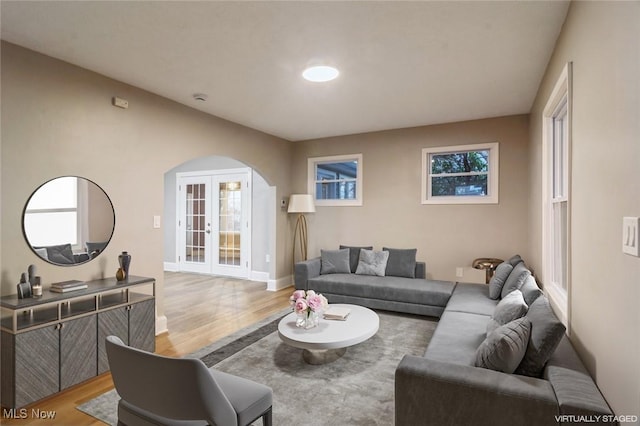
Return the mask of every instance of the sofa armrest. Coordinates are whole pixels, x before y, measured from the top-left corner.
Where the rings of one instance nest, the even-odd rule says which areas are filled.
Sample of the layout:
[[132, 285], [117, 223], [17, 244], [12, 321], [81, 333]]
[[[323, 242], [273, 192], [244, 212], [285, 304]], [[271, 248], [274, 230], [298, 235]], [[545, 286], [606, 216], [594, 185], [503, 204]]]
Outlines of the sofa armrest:
[[416, 262], [415, 271], [415, 278], [419, 278], [422, 279], [426, 278], [426, 263], [424, 262]]
[[301, 289], [308, 290], [307, 281], [312, 278], [320, 276], [321, 266], [321, 258], [317, 257], [309, 260], [299, 262], [295, 264], [294, 273], [294, 283], [296, 289]]
[[549, 382], [541, 379], [503, 373], [476, 367], [455, 364], [409, 355], [405, 355], [395, 371], [395, 424], [398, 426], [422, 424], [479, 425], [509, 425], [520, 424], [543, 425], [557, 425], [558, 408], [554, 392]]

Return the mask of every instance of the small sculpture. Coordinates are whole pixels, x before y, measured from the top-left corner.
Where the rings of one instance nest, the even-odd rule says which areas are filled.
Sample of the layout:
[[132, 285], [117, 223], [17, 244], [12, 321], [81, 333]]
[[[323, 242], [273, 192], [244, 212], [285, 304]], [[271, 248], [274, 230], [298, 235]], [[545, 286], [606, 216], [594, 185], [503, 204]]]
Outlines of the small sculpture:
[[28, 266], [28, 271], [27, 269], [28, 275], [28, 281], [31, 286], [32, 286], [35, 284], [36, 278], [36, 266], [32, 264]]

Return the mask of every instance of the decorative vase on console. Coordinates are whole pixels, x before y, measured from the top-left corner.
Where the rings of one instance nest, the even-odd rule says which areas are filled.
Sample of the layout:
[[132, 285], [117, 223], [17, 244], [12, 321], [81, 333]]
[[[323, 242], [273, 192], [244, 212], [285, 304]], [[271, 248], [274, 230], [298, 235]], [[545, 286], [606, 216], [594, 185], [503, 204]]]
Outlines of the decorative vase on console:
[[120, 267], [124, 273], [124, 280], [127, 280], [129, 276], [129, 269], [131, 261], [131, 256], [127, 251], [123, 251], [118, 257], [118, 259]]

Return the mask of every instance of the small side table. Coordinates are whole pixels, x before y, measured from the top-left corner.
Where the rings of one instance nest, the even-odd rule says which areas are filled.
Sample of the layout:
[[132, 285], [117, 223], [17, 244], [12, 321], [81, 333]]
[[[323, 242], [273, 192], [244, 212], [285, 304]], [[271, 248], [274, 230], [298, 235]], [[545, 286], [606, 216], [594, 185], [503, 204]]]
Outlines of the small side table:
[[477, 258], [472, 262], [472, 267], [476, 269], [485, 270], [486, 274], [486, 284], [488, 284], [496, 269], [499, 264], [503, 262], [503, 259], [491, 258]]

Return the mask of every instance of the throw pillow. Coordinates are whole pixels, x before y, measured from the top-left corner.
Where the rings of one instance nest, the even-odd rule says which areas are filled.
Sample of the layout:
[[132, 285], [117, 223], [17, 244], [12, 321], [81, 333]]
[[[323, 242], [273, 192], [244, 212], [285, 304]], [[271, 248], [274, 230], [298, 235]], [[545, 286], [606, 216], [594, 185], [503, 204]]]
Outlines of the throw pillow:
[[383, 251], [389, 251], [389, 256], [385, 273], [386, 276], [391, 276], [411, 278], [415, 278], [416, 259], [417, 249], [396, 249], [383, 247]]
[[384, 276], [389, 255], [389, 251], [377, 251], [361, 249], [359, 262], [357, 267], [356, 274], [363, 275], [367, 275]]
[[504, 262], [497, 266], [494, 274], [489, 283], [489, 297], [495, 300], [500, 298], [502, 289], [513, 268], [513, 266], [507, 262]]
[[63, 245], [48, 246], [46, 247], [48, 260], [54, 263], [63, 264], [74, 264], [75, 260], [72, 249], [70, 244], [61, 244]]
[[351, 273], [349, 262], [349, 249], [343, 249], [339, 250], [321, 250], [321, 274]]
[[528, 306], [525, 302], [523, 295], [520, 290], [515, 290], [507, 295], [507, 296], [498, 303], [487, 325], [486, 331], [488, 335], [496, 329], [501, 326], [524, 316], [528, 310]]
[[355, 273], [359, 262], [360, 250], [365, 249], [371, 250], [374, 248], [371, 246], [364, 246], [360, 247], [356, 246], [350, 246], [340, 245], [339, 249], [345, 249], [345, 248], [349, 249], [349, 257], [350, 269], [352, 273]]
[[519, 262], [513, 269], [502, 288], [501, 293], [501, 297], [503, 298], [512, 291], [516, 290], [521, 288], [527, 278], [527, 277], [531, 275], [524, 262]]
[[526, 351], [529, 338], [531, 331], [531, 321], [526, 317], [522, 317], [499, 327], [485, 339], [476, 351], [475, 366], [507, 373], [512, 374], [521, 362]]
[[523, 262], [523, 260], [519, 254], [516, 254], [506, 261], [508, 263], [515, 267], [518, 263]]
[[536, 299], [529, 308], [525, 317], [531, 321], [531, 332], [525, 355], [515, 372], [517, 374], [535, 377], [541, 377], [545, 365], [552, 355], [560, 342], [565, 332], [565, 327], [556, 317], [546, 297], [543, 296]]
[[542, 291], [538, 286], [535, 279], [532, 275], [529, 275], [521, 287], [520, 290], [522, 293], [526, 304], [529, 306], [540, 296], [542, 295]]

